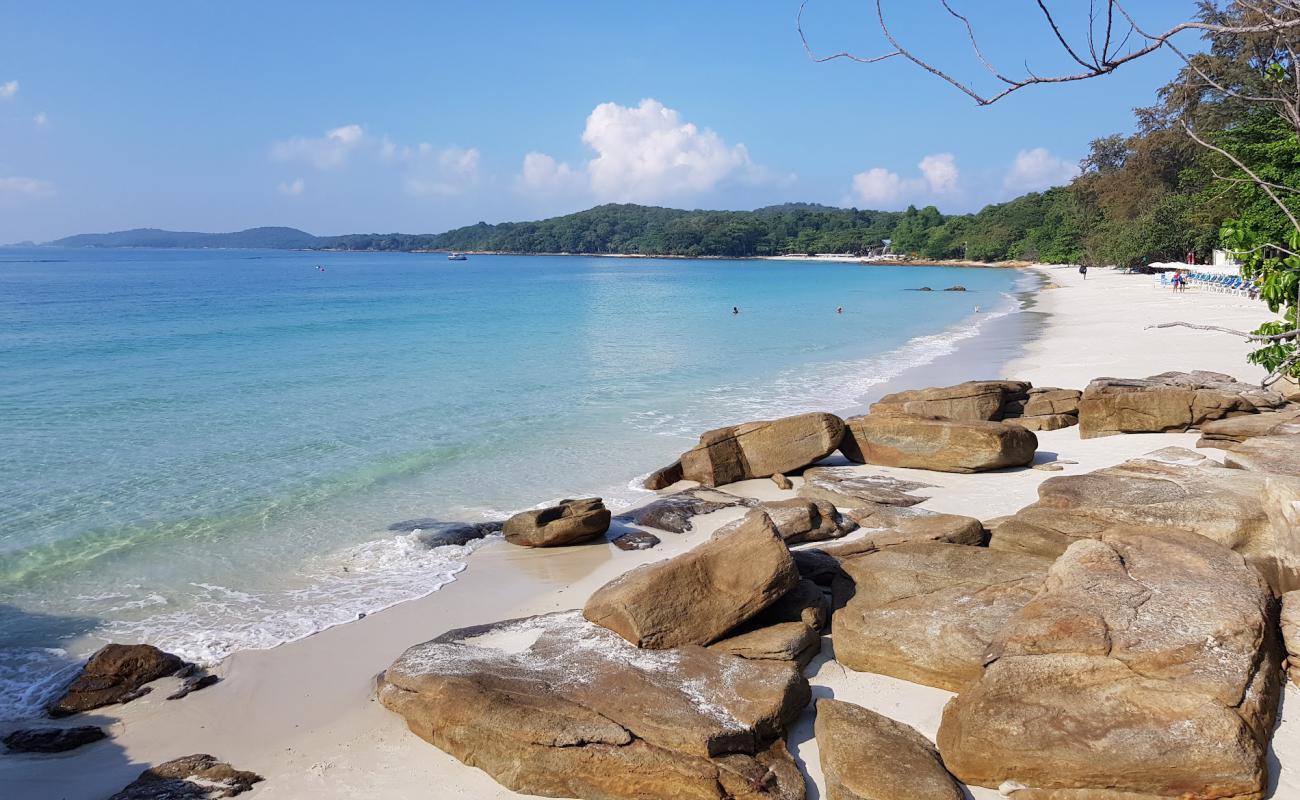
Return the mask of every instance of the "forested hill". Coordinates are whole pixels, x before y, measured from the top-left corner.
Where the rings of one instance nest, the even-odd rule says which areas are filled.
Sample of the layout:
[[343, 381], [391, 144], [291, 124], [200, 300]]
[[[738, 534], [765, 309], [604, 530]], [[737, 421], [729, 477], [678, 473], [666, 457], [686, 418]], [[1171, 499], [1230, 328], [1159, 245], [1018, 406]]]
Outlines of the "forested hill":
[[294, 228], [282, 227], [260, 227], [237, 232], [221, 233], [181, 232], [152, 229], [136, 229], [111, 233], [75, 235], [47, 243], [52, 246], [81, 247], [207, 248], [312, 249], [320, 246], [321, 238]]

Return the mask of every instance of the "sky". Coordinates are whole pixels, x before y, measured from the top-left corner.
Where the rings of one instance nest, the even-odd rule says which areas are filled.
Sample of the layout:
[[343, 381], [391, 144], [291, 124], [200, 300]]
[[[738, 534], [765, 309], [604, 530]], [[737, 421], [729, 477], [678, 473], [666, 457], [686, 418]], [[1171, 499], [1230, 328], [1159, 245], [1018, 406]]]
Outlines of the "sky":
[[[1091, 82], [1027, 89], [986, 108], [899, 58], [876, 64], [811, 61], [795, 29], [796, 0], [592, 0], [435, 2], [172, 2], [88, 3], [0, 1], [0, 243], [142, 227], [213, 232], [282, 224], [323, 235], [357, 232], [436, 232], [467, 224], [541, 218], [609, 202], [638, 202], [676, 207], [748, 209], [787, 201], [882, 209], [934, 204], [947, 213], [965, 212], [1069, 180], [1093, 138], [1133, 130], [1132, 108], [1148, 105], [1178, 67], [1175, 55], [1158, 53]], [[1031, 0], [951, 0], [973, 23], [987, 57], [1007, 73], [1069, 69]], [[882, 0], [892, 29], [904, 44], [987, 90], [994, 84], [970, 52], [963, 28], [934, 0]], [[871, 0], [809, 0], [803, 24], [813, 50], [871, 55], [885, 50]], [[1149, 29], [1163, 28], [1191, 13], [1192, 0], [1129, 0], [1128, 9]], [[1080, 35], [1089, 4], [1084, 0], [1054, 0], [1069, 35]]]

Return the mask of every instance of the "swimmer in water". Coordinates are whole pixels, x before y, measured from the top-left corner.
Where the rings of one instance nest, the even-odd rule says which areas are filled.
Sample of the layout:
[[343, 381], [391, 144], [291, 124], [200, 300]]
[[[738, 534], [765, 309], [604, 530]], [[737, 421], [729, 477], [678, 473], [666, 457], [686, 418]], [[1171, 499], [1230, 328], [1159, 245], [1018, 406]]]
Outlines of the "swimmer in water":
[[974, 309], [975, 313], [980, 313], [980, 306], [976, 305]]
[[733, 306], [733, 310], [732, 311], [733, 315], [738, 315], [740, 312], [738, 308], [738, 307]]
[[843, 312], [843, 308], [841, 307], [837, 307], [836, 312], [838, 314], [842, 314]]

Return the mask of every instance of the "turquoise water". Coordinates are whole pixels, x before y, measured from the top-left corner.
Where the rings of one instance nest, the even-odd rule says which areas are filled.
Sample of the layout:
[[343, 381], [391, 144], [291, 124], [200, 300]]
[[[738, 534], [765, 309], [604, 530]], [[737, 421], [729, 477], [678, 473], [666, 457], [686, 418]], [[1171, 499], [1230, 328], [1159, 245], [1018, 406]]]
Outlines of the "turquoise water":
[[[17, 713], [40, 698], [39, 681], [101, 640], [144, 640], [200, 660], [215, 660], [240, 647], [268, 647], [437, 588], [470, 562], [470, 548], [432, 548], [387, 526], [412, 517], [475, 522], [565, 496], [601, 494], [617, 509], [643, 496], [632, 479], [667, 462], [710, 426], [806, 410], [848, 411], [901, 369], [949, 352], [994, 312], [1005, 313], [1019, 273], [1004, 271], [767, 262], [491, 256], [450, 263], [442, 255], [202, 251], [0, 249], [0, 716]], [[961, 284], [967, 293], [904, 291]]]

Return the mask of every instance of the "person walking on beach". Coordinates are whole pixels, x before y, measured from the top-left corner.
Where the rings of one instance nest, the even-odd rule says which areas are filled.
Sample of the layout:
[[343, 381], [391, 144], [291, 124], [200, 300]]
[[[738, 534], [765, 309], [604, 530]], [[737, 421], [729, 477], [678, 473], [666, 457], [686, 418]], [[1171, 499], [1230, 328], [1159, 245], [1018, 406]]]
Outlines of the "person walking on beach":
[[1179, 293], [1182, 289], [1184, 281], [1182, 274], [1179, 270], [1175, 270], [1173, 277], [1171, 281], [1174, 293]]
[[1086, 264], [1081, 264], [1079, 267], [1079, 272], [1083, 277], [1086, 281], [1087, 277], [1088, 268]]

